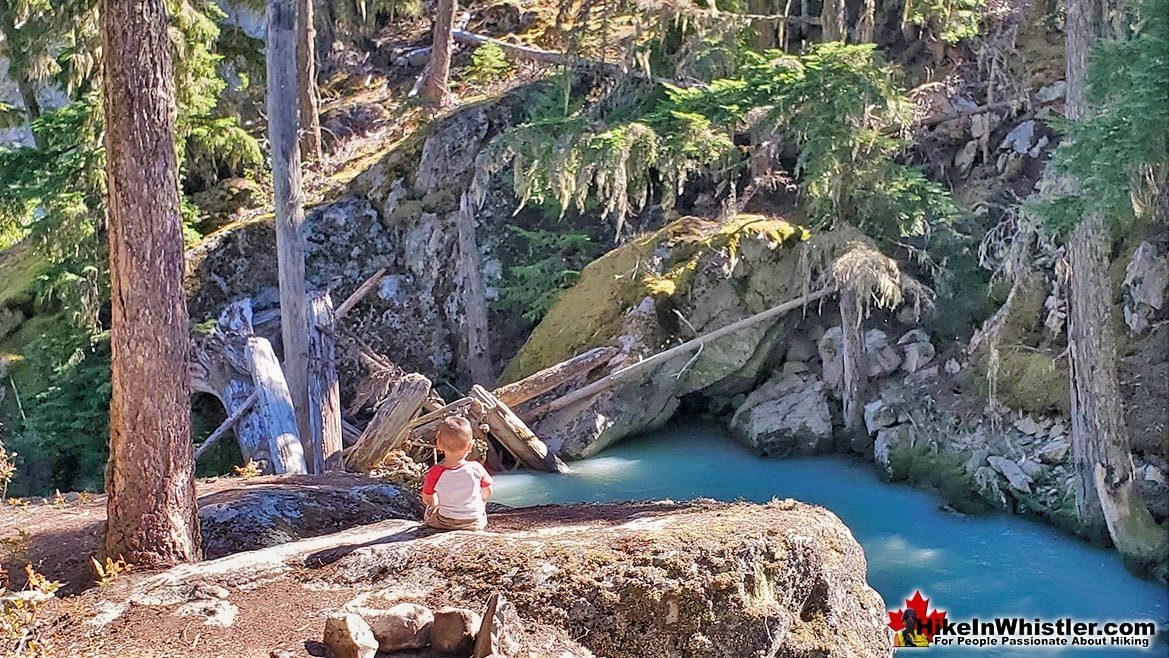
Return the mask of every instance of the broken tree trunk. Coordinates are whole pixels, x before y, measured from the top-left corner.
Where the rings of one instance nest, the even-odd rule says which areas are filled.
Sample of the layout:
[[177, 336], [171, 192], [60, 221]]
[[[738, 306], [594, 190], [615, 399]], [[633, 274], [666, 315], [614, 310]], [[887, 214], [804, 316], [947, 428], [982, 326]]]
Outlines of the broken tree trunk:
[[841, 317], [842, 338], [843, 392], [842, 397], [844, 426], [849, 435], [850, 444], [854, 451], [863, 453], [868, 447], [869, 437], [864, 421], [863, 405], [866, 397], [867, 379], [867, 366], [861, 329], [862, 317], [857, 291], [844, 287], [839, 296], [839, 305]]
[[608, 362], [621, 351], [616, 347], [598, 347], [577, 355], [567, 360], [537, 372], [521, 380], [497, 388], [491, 393], [502, 402], [512, 407], [544, 394]]
[[538, 418], [566, 407], [576, 402], [590, 398], [620, 383], [636, 373], [651, 367], [659, 366], [678, 356], [698, 349], [707, 343], [758, 323], [762, 322], [830, 295], [837, 291], [834, 285], [776, 306], [753, 316], [748, 317], [698, 337], [623, 368], [590, 384], [528, 412], [529, 418]]
[[253, 336], [248, 338], [245, 350], [258, 397], [256, 413], [268, 442], [271, 468], [277, 474], [306, 474], [307, 470], [304, 452], [297, 429], [296, 417], [287, 382], [269, 341], [261, 337]]
[[482, 266], [476, 238], [475, 223], [471, 194], [468, 190], [461, 197], [457, 221], [458, 247], [458, 277], [462, 283], [461, 295], [464, 314], [465, 340], [465, 352], [463, 362], [466, 376], [473, 382], [484, 382], [493, 381], [491, 352], [489, 338], [486, 290], [482, 272]]
[[397, 382], [389, 395], [379, 406], [374, 416], [354, 446], [345, 451], [345, 462], [350, 471], [367, 472], [375, 466], [391, 451], [398, 447], [408, 435], [411, 422], [430, 390], [432, 382], [418, 373], [408, 373]]
[[[217, 325], [210, 334], [196, 338], [191, 360], [191, 377], [193, 390], [211, 394], [220, 400], [230, 418], [245, 408], [256, 391], [245, 354], [246, 341], [253, 334], [253, 319], [250, 299], [242, 299], [229, 304], [220, 314]], [[244, 413], [234, 425], [235, 434], [244, 461], [269, 462], [267, 437], [256, 413]]]
[[310, 424], [312, 431], [311, 443], [312, 451], [309, 467], [314, 474], [340, 469], [340, 453], [342, 446], [341, 407], [335, 353], [334, 315], [330, 296], [327, 291], [310, 294], [308, 306], [309, 328], [309, 352], [308, 375]]
[[555, 454], [550, 452], [547, 447], [510, 408], [481, 386], [475, 384], [472, 388], [471, 396], [483, 404], [485, 412], [484, 421], [488, 426], [492, 435], [523, 464], [530, 469], [563, 473], [568, 473], [568, 468]]

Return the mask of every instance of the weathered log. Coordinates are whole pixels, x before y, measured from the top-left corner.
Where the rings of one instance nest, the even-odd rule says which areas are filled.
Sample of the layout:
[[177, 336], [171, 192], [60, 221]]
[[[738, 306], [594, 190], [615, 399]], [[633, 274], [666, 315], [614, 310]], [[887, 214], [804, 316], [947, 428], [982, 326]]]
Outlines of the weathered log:
[[366, 280], [348, 297], [337, 307], [334, 315], [335, 319], [341, 319], [372, 290], [380, 283], [386, 272], [386, 268], [381, 268]]
[[457, 223], [458, 255], [458, 277], [461, 282], [461, 298], [464, 314], [464, 336], [459, 345], [465, 349], [462, 360], [465, 375], [472, 381], [493, 381], [492, 365], [485, 286], [475, 229], [475, 221], [471, 191], [466, 191], [461, 197]]
[[308, 474], [305, 457], [298, 432], [293, 402], [284, 374], [268, 340], [257, 336], [248, 337], [245, 352], [258, 396], [256, 415], [268, 441], [270, 464], [275, 474]]
[[760, 313], [740, 320], [649, 357], [641, 361], [621, 369], [605, 377], [530, 411], [526, 415], [530, 418], [538, 418], [566, 407], [576, 402], [590, 398], [620, 383], [636, 373], [651, 367], [656, 367], [678, 356], [698, 349], [707, 343], [745, 328], [772, 318], [837, 292], [835, 286], [831, 286], [778, 305]]
[[367, 472], [377, 465], [391, 451], [398, 447], [406, 438], [409, 433], [409, 425], [430, 390], [431, 382], [419, 373], [409, 373], [401, 378], [395, 385], [389, 396], [380, 404], [374, 416], [354, 446], [345, 451], [345, 463], [351, 471]]
[[336, 370], [334, 316], [331, 298], [328, 292], [318, 292], [310, 294], [308, 305], [309, 329], [309, 358], [308, 371], [310, 424], [312, 428], [310, 470], [315, 473], [341, 469], [339, 454], [342, 449], [341, 408], [338, 378]]
[[[234, 416], [256, 392], [245, 351], [246, 339], [252, 335], [254, 321], [250, 300], [245, 298], [229, 304], [220, 314], [217, 325], [209, 334], [196, 339], [190, 366], [193, 390], [212, 394], [220, 400], [229, 416]], [[268, 440], [256, 413], [246, 413], [233, 426], [244, 462], [254, 461], [268, 465]]]
[[342, 433], [342, 441], [344, 447], [350, 447], [356, 443], [360, 437], [362, 430], [344, 419], [343, 418], [341, 423]]
[[196, 461], [205, 454], [212, 447], [247, 414], [251, 411], [258, 399], [258, 395], [254, 390], [251, 395], [239, 406], [235, 409], [224, 422], [212, 432], [194, 452], [194, 458]]
[[502, 402], [512, 407], [548, 392], [610, 361], [620, 350], [614, 347], [598, 347], [577, 355], [567, 360], [540, 371], [518, 381], [497, 388], [491, 393]]
[[550, 452], [547, 447], [510, 408], [481, 386], [473, 385], [471, 395], [483, 404], [485, 412], [483, 420], [488, 426], [491, 433], [501, 445], [515, 456], [517, 460], [529, 469], [563, 473], [568, 473], [568, 468], [555, 454]]

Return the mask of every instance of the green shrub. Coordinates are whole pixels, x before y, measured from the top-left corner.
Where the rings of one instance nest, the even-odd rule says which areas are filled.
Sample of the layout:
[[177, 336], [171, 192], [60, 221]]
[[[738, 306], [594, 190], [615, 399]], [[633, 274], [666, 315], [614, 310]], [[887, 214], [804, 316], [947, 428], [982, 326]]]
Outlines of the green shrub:
[[512, 68], [501, 47], [491, 41], [478, 47], [472, 55], [471, 63], [464, 73], [464, 79], [469, 83], [481, 85], [489, 83], [499, 79]]

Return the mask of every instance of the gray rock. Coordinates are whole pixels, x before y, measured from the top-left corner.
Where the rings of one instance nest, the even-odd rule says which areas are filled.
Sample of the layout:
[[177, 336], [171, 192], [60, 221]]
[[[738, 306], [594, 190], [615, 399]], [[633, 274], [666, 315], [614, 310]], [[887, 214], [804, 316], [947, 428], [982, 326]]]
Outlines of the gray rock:
[[901, 366], [904, 371], [911, 374], [916, 372], [931, 362], [936, 355], [936, 351], [933, 345], [928, 342], [919, 342], [906, 345], [904, 349], [904, 359]]
[[1042, 87], [1036, 94], [1037, 99], [1042, 103], [1050, 103], [1063, 98], [1066, 93], [1066, 81], [1059, 80], [1049, 85]]
[[1028, 151], [1028, 155], [1033, 158], [1038, 158], [1049, 144], [1049, 140], [1047, 136], [1041, 136], [1034, 146]]
[[1025, 435], [1034, 436], [1045, 434], [1044, 427], [1032, 417], [1029, 415], [1024, 415], [1014, 421], [1013, 426]]
[[386, 610], [359, 610], [360, 613], [368, 622], [382, 652], [390, 652], [427, 647], [430, 642], [431, 625], [435, 617], [431, 610], [421, 605], [407, 602], [396, 605]]
[[1026, 155], [1034, 143], [1034, 134], [1036, 125], [1034, 120], [1028, 120], [1018, 125], [1010, 131], [999, 146], [999, 150], [1005, 150], [1012, 149], [1017, 153]]
[[1011, 460], [997, 455], [992, 455], [986, 459], [991, 467], [1006, 478], [1011, 488], [1022, 493], [1031, 494], [1031, 478], [1022, 469], [1018, 464]]
[[433, 622], [430, 631], [430, 641], [433, 649], [441, 653], [462, 656], [467, 656], [471, 653], [477, 632], [482, 622], [480, 614], [474, 611], [462, 608], [444, 607], [434, 612]]
[[909, 448], [915, 446], [915, 436], [911, 426], [907, 425], [884, 428], [878, 431], [874, 443], [874, 460], [885, 467], [887, 473], [891, 475], [891, 453], [899, 449]]
[[791, 339], [784, 357], [789, 361], [801, 361], [806, 362], [818, 354], [816, 342], [806, 337], [797, 335]]
[[961, 372], [962, 367], [956, 359], [948, 359], [944, 365], [944, 369], [946, 373], [952, 375], [956, 375]]
[[1024, 461], [1019, 465], [1021, 470], [1030, 477], [1034, 477], [1038, 473], [1043, 470], [1044, 466], [1040, 463], [1029, 459]]
[[842, 328], [838, 325], [828, 329], [818, 342], [818, 350], [822, 364], [822, 377], [827, 389], [836, 390], [840, 388], [843, 376], [842, 345]]
[[864, 410], [864, 420], [867, 431], [871, 435], [876, 433], [882, 429], [896, 424], [897, 420], [897, 412], [883, 400], [879, 399], [872, 401], [865, 405]]
[[888, 375], [897, 370], [901, 364], [902, 360], [896, 349], [889, 344], [887, 335], [883, 331], [876, 329], [870, 329], [864, 333], [864, 346], [868, 364], [868, 377], [873, 378], [879, 378]]
[[966, 174], [971, 170], [974, 160], [978, 152], [979, 140], [971, 140], [964, 145], [962, 149], [955, 154], [954, 161], [955, 166], [961, 174]]
[[222, 599], [200, 599], [180, 606], [174, 613], [177, 617], [199, 617], [204, 619], [204, 624], [210, 626], [216, 626], [224, 628], [228, 628], [233, 625], [239, 611], [236, 606]]
[[1062, 463], [1070, 448], [1068, 441], [1062, 437], [1058, 437], [1050, 440], [1042, 447], [1037, 451], [1036, 456], [1041, 463], [1048, 464], [1057, 464]]
[[326, 618], [323, 636], [323, 642], [329, 649], [335, 658], [374, 658], [378, 650], [378, 643], [368, 623], [357, 614], [349, 613], [336, 613]]
[[773, 377], [749, 395], [733, 416], [730, 423], [731, 432], [739, 441], [760, 452], [784, 455], [821, 453], [831, 450], [832, 428], [825, 384], [812, 374], [790, 374]]
[[898, 345], [906, 345], [914, 343], [929, 343], [931, 339], [927, 331], [917, 328], [907, 332], [900, 337], [897, 342]]
[[1164, 305], [1166, 289], [1169, 284], [1169, 260], [1152, 244], [1146, 241], [1141, 243], [1135, 251], [1126, 268], [1126, 275], [1122, 286], [1124, 293], [1124, 304], [1123, 308], [1125, 321], [1132, 333], [1138, 335], [1146, 331], [1150, 325], [1150, 320]]
[[268, 476], [250, 479], [247, 488], [233, 488], [202, 495], [198, 500], [201, 535], [205, 556], [212, 559], [243, 551], [273, 546], [304, 538], [328, 534], [356, 526], [392, 518], [415, 519], [422, 510], [417, 495], [375, 479], [356, 475], [331, 474], [326, 476]]
[[781, 375], [797, 374], [810, 371], [808, 365], [802, 361], [786, 361], [781, 370]]

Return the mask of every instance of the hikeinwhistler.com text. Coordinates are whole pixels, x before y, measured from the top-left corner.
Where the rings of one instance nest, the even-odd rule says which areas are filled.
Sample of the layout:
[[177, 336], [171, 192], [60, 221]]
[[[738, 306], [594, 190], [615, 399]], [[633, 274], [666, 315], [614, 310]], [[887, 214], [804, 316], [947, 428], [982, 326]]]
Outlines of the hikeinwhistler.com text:
[[972, 619], [968, 621], [938, 623], [932, 644], [938, 646], [951, 646], [997, 648], [1006, 647], [1073, 647], [1096, 648], [1102, 647], [1142, 649], [1151, 647], [1157, 634], [1157, 623], [1149, 621], [1079, 621], [1068, 618], [1053, 620], [1004, 617], [987, 620]]

